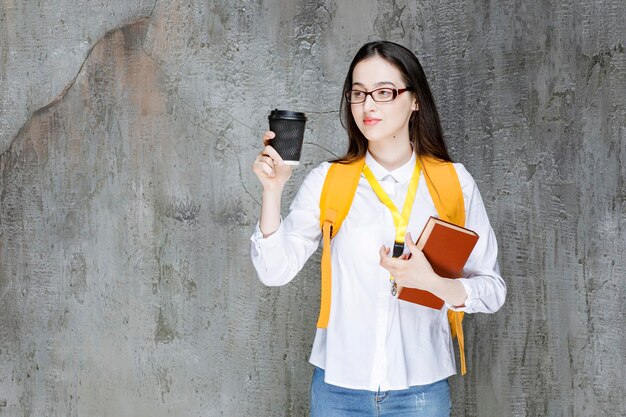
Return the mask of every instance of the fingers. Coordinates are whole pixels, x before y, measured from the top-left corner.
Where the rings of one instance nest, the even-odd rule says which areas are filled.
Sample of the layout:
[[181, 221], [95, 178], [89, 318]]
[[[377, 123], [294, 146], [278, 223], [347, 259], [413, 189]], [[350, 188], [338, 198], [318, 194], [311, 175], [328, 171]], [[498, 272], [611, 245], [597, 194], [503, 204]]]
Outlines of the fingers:
[[270, 140], [274, 138], [275, 137], [275, 133], [272, 131], [268, 131], [264, 133], [263, 138], [263, 142], [264, 146], [267, 146], [269, 144]]
[[388, 253], [389, 253], [389, 249], [387, 248], [383, 245], [379, 250], [379, 254], [382, 262], [383, 259], [386, 258]]
[[269, 177], [275, 177], [274, 166], [274, 161], [268, 156], [262, 154], [256, 157], [255, 164], [255, 170], [259, 170]]
[[261, 155], [269, 156], [273, 161], [276, 164], [283, 165], [284, 163], [283, 159], [282, 158], [275, 149], [271, 146], [267, 145], [263, 150], [261, 153]]
[[391, 248], [387, 248], [383, 245], [379, 250], [380, 260], [380, 265], [384, 268], [391, 272], [397, 270], [397, 262], [400, 260], [388, 256], [390, 252]]
[[[275, 149], [267, 144], [255, 160], [253, 168], [258, 172], [262, 172], [269, 177], [276, 177], [275, 166], [278, 165], [284, 165], [284, 161]], [[272, 134], [273, 136], [273, 132], [267, 132]]]
[[408, 231], [405, 236], [405, 243], [409, 249], [411, 253], [411, 254], [415, 254], [419, 250], [415, 242], [413, 242], [411, 235]]
[[[412, 259], [412, 253], [406, 253], [397, 258], [395, 258], [388, 256], [392, 248], [388, 248], [383, 245], [379, 250], [380, 260], [380, 265], [387, 270], [393, 275], [396, 274], [400, 274], [404, 273], [407, 269], [411, 268], [409, 263], [405, 262]], [[415, 246], [411, 241], [411, 243], [415, 248]]]
[[414, 246], [416, 244], [412, 241], [412, 237], [410, 233], [411, 232], [407, 232], [405, 236], [405, 243], [410, 246]]
[[263, 136], [263, 140], [264, 148], [261, 153], [261, 155], [270, 157], [275, 164], [283, 164], [283, 160], [275, 149], [271, 146], [269, 144], [272, 139], [275, 138], [275, 133], [272, 131], [266, 131]]
[[261, 155], [258, 155], [256, 161], [259, 162], [264, 163], [273, 168], [274, 162], [269, 156], [263, 154], [259, 154]]

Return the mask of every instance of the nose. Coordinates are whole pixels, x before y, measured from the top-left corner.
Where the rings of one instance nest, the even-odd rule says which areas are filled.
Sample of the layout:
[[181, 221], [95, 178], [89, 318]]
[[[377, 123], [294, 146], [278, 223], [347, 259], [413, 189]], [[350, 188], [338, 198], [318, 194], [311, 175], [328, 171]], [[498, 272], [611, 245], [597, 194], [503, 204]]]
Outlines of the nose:
[[373, 99], [371, 94], [369, 94], [365, 97], [365, 101], [363, 102], [364, 110], [364, 111], [368, 112], [369, 111], [375, 110], [376, 106], [376, 102]]

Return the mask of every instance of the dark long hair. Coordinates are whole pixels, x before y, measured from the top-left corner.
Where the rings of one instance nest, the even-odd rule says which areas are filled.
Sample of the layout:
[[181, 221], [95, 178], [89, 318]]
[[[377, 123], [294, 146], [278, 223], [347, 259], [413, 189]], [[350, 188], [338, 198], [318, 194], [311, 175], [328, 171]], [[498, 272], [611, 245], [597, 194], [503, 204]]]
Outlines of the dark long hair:
[[345, 92], [352, 89], [352, 76], [354, 69], [359, 62], [372, 57], [378, 56], [384, 59], [399, 70], [406, 85], [416, 97], [419, 107], [419, 111], [414, 111], [409, 120], [409, 137], [418, 156], [429, 156], [444, 161], [452, 162], [447, 150], [444, 140], [440, 120], [430, 88], [421, 65], [415, 54], [408, 49], [396, 43], [385, 41], [374, 41], [366, 44], [360, 48], [350, 65], [344, 84], [340, 108], [342, 126], [347, 129], [349, 141], [347, 154], [330, 162], [349, 163], [365, 156], [368, 145], [368, 141], [359, 129], [353, 117], [349, 103], [345, 99]]

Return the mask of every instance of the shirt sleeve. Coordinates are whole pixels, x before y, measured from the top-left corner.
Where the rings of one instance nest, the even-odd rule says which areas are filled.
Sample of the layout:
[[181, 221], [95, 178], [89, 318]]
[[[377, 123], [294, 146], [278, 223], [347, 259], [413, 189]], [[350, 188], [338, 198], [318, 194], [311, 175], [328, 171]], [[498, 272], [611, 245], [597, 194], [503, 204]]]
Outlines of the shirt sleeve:
[[268, 286], [278, 286], [286, 284], [291, 281], [302, 268], [307, 260], [317, 249], [321, 238], [319, 201], [324, 180], [330, 164], [323, 163], [308, 174], [297, 193], [290, 207], [290, 211], [286, 218], [282, 219], [278, 229], [270, 236], [264, 238], [257, 221], [255, 230], [251, 238], [251, 259], [261, 282]]
[[480, 312], [485, 313], [493, 313], [500, 309], [506, 299], [506, 285], [501, 276], [497, 259], [498, 251], [496, 236], [491, 226], [479, 191], [474, 180], [471, 175], [462, 164], [454, 163], [461, 184], [466, 206], [466, 223], [465, 227], [478, 233], [479, 239], [464, 268], [464, 278], [458, 278], [464, 287], [468, 295], [464, 305], [460, 307], [455, 307], [446, 302], [446, 306], [451, 310], [472, 313]]

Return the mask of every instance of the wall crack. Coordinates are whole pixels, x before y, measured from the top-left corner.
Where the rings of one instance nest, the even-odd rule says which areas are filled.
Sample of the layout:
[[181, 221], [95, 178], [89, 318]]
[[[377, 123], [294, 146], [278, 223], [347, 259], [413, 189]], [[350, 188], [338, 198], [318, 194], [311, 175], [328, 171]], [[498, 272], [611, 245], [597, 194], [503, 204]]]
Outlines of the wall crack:
[[82, 62], [76, 74], [55, 98], [54, 98], [46, 105], [32, 112], [9, 143], [6, 149], [0, 153], [0, 159], [4, 158], [5, 154], [10, 153], [17, 140], [22, 134], [33, 118], [42, 113], [63, 100], [63, 99], [76, 82], [76, 81], [83, 71], [85, 65], [88, 61], [96, 47], [111, 34], [137, 24], [149, 21], [152, 17], [154, 11], [158, 0], [156, 0], [149, 15], [121, 25], [109, 30], [92, 45]]

